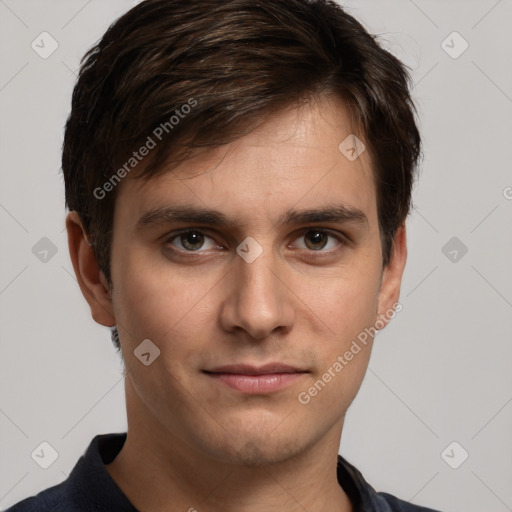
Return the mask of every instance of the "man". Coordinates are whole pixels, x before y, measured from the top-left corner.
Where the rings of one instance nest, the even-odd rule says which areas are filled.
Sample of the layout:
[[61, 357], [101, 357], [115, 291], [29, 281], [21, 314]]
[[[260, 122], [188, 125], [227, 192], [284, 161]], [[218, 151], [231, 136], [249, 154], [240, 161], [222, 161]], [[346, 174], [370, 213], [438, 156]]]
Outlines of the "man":
[[84, 57], [65, 131], [62, 165], [65, 179], [69, 249], [77, 279], [95, 322], [108, 327], [124, 361], [128, 433], [97, 435], [66, 481], [12, 507], [10, 511], [271, 511], [429, 511], [373, 489], [359, 471], [338, 454], [345, 415], [363, 380], [376, 331], [385, 327], [398, 308], [401, 279], [406, 260], [405, 220], [409, 209], [413, 174], [421, 151], [405, 67], [376, 43], [360, 24], [333, 2], [300, 0], [146, 0], [119, 19]]

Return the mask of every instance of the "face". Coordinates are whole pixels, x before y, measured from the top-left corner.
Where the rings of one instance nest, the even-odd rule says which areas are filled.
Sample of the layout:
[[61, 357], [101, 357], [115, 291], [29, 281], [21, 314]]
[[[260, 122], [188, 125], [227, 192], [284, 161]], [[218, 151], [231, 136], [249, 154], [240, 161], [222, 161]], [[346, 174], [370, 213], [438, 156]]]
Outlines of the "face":
[[[351, 162], [337, 147], [354, 131], [342, 102], [324, 97], [301, 109], [291, 108], [276, 113], [250, 135], [186, 162], [172, 171], [146, 182], [126, 178], [120, 186], [115, 210], [112, 252], [112, 321], [118, 325], [129, 388], [128, 414], [136, 415], [139, 423], [156, 426], [172, 438], [221, 462], [256, 464], [284, 460], [311, 447], [333, 432], [338, 444], [344, 417], [360, 386], [368, 364], [372, 342], [367, 329], [384, 326], [397, 300], [401, 275], [405, 261], [404, 237], [400, 235], [390, 266], [383, 270], [374, 181], [368, 150]], [[268, 363], [281, 363], [302, 371], [279, 377], [243, 377], [210, 372], [224, 365], [244, 364], [259, 367]], [[152, 340], [145, 350], [146, 366], [134, 353], [143, 340]], [[166, 216], [153, 214], [168, 209]]]

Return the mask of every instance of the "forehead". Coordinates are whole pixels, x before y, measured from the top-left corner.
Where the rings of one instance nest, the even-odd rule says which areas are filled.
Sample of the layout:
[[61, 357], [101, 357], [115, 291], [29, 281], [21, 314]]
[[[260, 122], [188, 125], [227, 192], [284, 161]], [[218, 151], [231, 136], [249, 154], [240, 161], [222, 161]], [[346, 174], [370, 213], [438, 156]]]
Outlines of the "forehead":
[[193, 205], [204, 208], [215, 208], [242, 220], [248, 217], [265, 216], [270, 220], [282, 216], [284, 210], [294, 206], [299, 209], [315, 208], [322, 204], [344, 204], [367, 212], [367, 217], [376, 212], [376, 197], [371, 163], [368, 151], [353, 138], [356, 131], [349, 111], [339, 99], [323, 97], [311, 104], [281, 110], [266, 119], [264, 123], [247, 135], [228, 144], [200, 154], [161, 174], [148, 180], [126, 178], [118, 191], [115, 215], [132, 224], [149, 209], [157, 207]]

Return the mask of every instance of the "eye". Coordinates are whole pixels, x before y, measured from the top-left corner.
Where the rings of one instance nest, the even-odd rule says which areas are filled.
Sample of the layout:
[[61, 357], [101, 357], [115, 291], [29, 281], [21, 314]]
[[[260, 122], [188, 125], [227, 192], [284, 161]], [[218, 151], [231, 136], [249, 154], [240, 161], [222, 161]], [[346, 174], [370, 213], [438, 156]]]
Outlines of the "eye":
[[[341, 234], [335, 234], [323, 229], [309, 228], [301, 233], [299, 237], [293, 245], [297, 248], [303, 250], [320, 253], [326, 253], [333, 252], [340, 246], [346, 245], [346, 242]], [[173, 250], [183, 253], [199, 253], [220, 247], [213, 239], [197, 229], [187, 229], [171, 234], [165, 241], [166, 244], [172, 246]]]
[[216, 245], [212, 238], [207, 236], [199, 230], [189, 230], [176, 233], [166, 239], [166, 242], [182, 252], [191, 252], [198, 251], [202, 248], [205, 249], [204, 244], [206, 240], [210, 241], [209, 245], [206, 249], [211, 249], [216, 247]]
[[[334, 249], [340, 245], [345, 245], [342, 237], [321, 229], [311, 229], [311, 228], [301, 234], [298, 240], [304, 240], [304, 244], [298, 244], [298, 249], [305, 249], [315, 251], [320, 251], [323, 249], [327, 250], [322, 252], [328, 252], [329, 249]], [[329, 238], [337, 242], [332, 243], [329, 242]]]

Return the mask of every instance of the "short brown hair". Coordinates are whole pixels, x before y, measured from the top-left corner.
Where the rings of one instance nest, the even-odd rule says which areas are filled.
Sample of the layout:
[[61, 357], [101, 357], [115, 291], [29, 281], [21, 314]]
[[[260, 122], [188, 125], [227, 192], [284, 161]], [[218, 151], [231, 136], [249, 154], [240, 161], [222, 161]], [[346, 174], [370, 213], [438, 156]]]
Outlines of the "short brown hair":
[[[72, 109], [66, 125], [62, 158], [66, 206], [80, 215], [101, 269], [111, 287], [110, 259], [114, 207], [117, 189], [111, 178], [126, 174], [128, 162], [159, 126], [162, 137], [140, 166], [130, 173], [133, 177], [148, 179], [171, 169], [163, 164], [171, 158], [175, 164], [197, 151], [220, 146], [249, 132], [277, 109], [306, 101], [314, 95], [334, 94], [348, 101], [353, 108], [373, 164], [384, 265], [388, 264], [396, 230], [405, 220], [410, 208], [413, 177], [420, 154], [421, 139], [415, 121], [415, 108], [409, 92], [410, 77], [405, 65], [378, 44], [376, 38], [333, 0], [145, 0], [113, 23], [99, 42], [84, 55], [72, 99]], [[113, 186], [104, 187], [108, 179]], [[173, 123], [172, 116], [180, 120]]]

